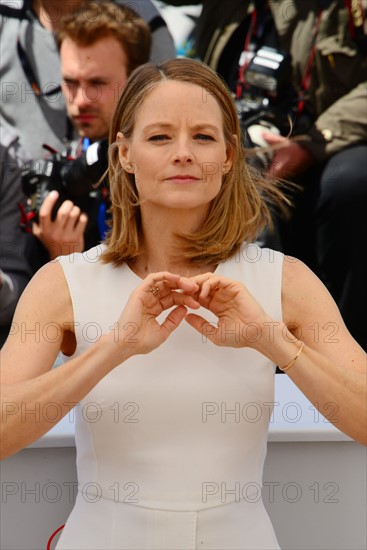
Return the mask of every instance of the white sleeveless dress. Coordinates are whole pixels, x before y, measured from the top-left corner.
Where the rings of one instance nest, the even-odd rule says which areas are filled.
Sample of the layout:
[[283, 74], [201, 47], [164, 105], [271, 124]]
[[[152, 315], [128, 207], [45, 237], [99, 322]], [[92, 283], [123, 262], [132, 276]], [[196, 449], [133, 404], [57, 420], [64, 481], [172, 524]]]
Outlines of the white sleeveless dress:
[[[280, 549], [261, 499], [262, 472], [266, 453], [268, 426], [274, 399], [274, 367], [268, 359], [251, 349], [235, 349], [215, 346], [183, 321], [179, 327], [161, 347], [147, 355], [135, 356], [112, 371], [75, 407], [77, 462], [79, 489], [75, 505], [57, 545], [57, 550], [158, 549], [181, 550]], [[76, 356], [82, 353], [115, 324], [130, 294], [141, 281], [126, 264], [119, 268], [99, 262], [102, 245], [84, 253], [59, 258], [72, 297], [77, 345]], [[216, 273], [243, 282], [273, 319], [281, 321], [281, 290], [282, 254], [250, 244], [228, 261], [218, 266]], [[131, 338], [138, 338], [134, 325], [125, 329]], [[207, 310], [199, 311], [208, 320], [214, 319]]]

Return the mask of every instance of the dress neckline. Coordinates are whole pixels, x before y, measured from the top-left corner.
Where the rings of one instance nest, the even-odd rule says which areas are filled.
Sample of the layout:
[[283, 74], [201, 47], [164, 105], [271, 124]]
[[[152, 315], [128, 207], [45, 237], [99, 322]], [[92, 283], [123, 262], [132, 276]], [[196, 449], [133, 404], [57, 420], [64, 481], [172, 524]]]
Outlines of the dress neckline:
[[[123, 265], [125, 266], [127, 271], [138, 281], [141, 283], [145, 278], [146, 277], [143, 278], [136, 274], [134, 270], [131, 268], [127, 262], [126, 261]], [[218, 264], [212, 273], [213, 274], [219, 274], [219, 266], [222, 264]], [[149, 272], [147, 272], [146, 276], [150, 275], [149, 274]]]

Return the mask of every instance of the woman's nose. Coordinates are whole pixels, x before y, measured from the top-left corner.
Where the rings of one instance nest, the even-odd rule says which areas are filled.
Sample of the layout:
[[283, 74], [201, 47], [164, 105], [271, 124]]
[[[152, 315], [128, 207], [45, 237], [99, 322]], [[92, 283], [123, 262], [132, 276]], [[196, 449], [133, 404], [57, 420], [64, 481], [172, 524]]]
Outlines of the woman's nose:
[[191, 148], [187, 140], [182, 140], [178, 141], [177, 146], [174, 153], [174, 162], [178, 164], [179, 163], [181, 163], [192, 162], [194, 156]]

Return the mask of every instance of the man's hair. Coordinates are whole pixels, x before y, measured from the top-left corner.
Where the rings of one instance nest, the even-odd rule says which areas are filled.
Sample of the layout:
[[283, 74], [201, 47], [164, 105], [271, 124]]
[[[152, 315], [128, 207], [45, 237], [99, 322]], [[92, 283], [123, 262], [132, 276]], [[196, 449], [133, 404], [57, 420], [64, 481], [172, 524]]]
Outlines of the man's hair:
[[137, 13], [128, 6], [118, 5], [106, 0], [101, 2], [86, 2], [79, 8], [61, 19], [59, 28], [56, 34], [56, 38], [59, 50], [64, 39], [69, 38], [82, 47], [90, 46], [101, 39], [108, 37], [115, 37], [120, 44], [127, 57], [127, 72], [128, 76], [136, 67], [145, 63], [149, 60], [151, 44], [151, 34], [149, 26]]
[[220, 263], [236, 253], [244, 241], [253, 241], [264, 227], [271, 226], [271, 214], [270, 205], [275, 204], [283, 210], [289, 202], [278, 185], [256, 173], [252, 174], [245, 160], [246, 153], [242, 145], [241, 132], [236, 109], [231, 94], [223, 80], [205, 64], [191, 59], [173, 59], [156, 66], [150, 63], [137, 68], [128, 80], [116, 109], [110, 130], [109, 177], [112, 207], [112, 226], [106, 241], [107, 247], [102, 256], [104, 262], [118, 265], [137, 258], [141, 254], [142, 237], [139, 198], [134, 175], [124, 170], [119, 160], [118, 144], [115, 140], [119, 131], [128, 139], [132, 137], [137, 114], [149, 93], [162, 82], [168, 80], [196, 85], [202, 89], [203, 103], [210, 94], [217, 102], [222, 114], [224, 135], [227, 148], [233, 152], [232, 170], [223, 175], [221, 188], [218, 194], [212, 201], [207, 218], [200, 230], [193, 234], [180, 236], [182, 242], [181, 257], [195, 264]]

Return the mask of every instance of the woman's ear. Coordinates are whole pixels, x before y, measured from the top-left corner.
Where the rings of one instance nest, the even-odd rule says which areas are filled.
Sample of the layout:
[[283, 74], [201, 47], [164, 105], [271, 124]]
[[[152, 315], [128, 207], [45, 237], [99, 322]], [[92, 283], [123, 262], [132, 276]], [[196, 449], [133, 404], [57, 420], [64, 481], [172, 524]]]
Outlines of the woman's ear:
[[129, 162], [129, 140], [120, 132], [118, 132], [116, 138], [118, 149], [119, 160], [122, 167], [126, 172], [130, 173], [134, 173], [134, 163]]
[[227, 174], [231, 170], [235, 156], [235, 150], [237, 146], [238, 141], [236, 135], [231, 136], [233, 137], [234, 142], [233, 144], [229, 143], [227, 144], [226, 151], [226, 160], [222, 165], [222, 172], [223, 174]]

